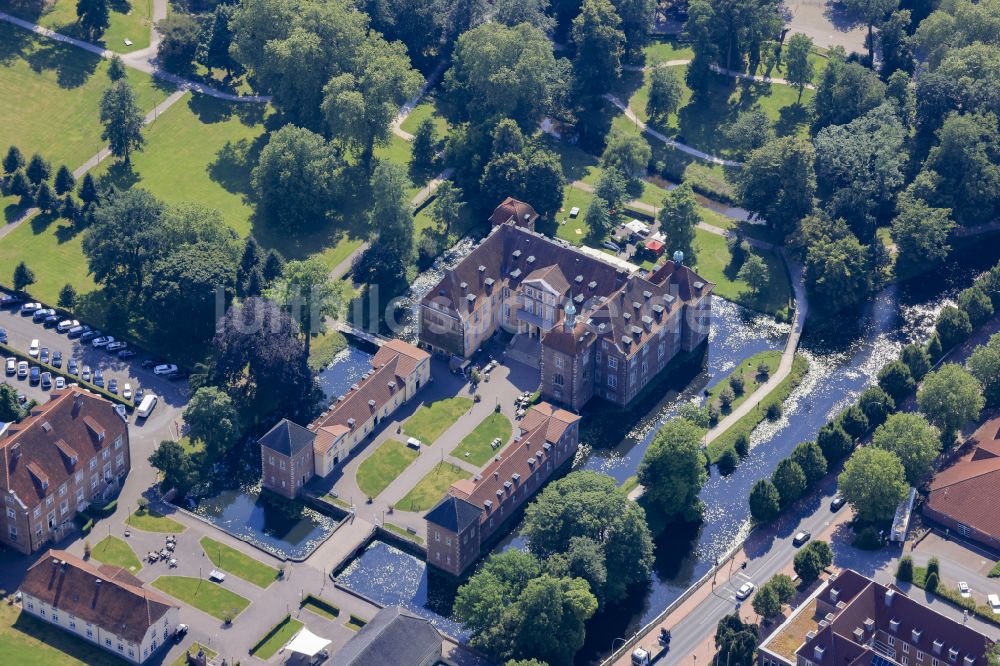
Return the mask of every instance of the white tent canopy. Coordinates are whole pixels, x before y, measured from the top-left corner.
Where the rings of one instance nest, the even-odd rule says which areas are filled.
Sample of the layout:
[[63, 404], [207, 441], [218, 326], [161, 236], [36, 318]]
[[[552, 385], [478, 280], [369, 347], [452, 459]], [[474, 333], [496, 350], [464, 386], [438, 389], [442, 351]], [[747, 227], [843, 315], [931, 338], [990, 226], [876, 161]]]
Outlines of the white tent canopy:
[[285, 646], [287, 650], [307, 656], [312, 657], [327, 647], [332, 641], [321, 637], [310, 632], [307, 628], [303, 627]]

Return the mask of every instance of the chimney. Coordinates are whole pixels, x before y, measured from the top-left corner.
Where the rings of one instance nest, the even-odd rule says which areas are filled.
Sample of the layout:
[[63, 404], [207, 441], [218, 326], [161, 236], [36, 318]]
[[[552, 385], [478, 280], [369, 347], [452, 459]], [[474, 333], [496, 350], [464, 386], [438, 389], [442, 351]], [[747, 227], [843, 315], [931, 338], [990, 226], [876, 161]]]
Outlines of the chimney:
[[[895, 590], [891, 589], [888, 589], [885, 594], [884, 598], [884, 602], [886, 606], [891, 606], [894, 600]], [[831, 596], [832, 601], [836, 601], [836, 599]]]

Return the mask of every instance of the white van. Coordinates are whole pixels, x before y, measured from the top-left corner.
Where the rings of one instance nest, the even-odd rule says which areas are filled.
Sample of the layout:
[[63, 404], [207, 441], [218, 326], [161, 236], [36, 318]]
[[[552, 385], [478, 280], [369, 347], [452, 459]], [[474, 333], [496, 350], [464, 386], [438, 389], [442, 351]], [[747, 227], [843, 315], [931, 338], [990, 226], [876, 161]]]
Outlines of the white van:
[[156, 406], [157, 402], [157, 397], [153, 394], [150, 393], [145, 395], [136, 411], [136, 416], [139, 418], [147, 418]]
[[988, 604], [990, 605], [991, 609], [994, 614], [1000, 614], [1000, 597], [996, 594], [990, 594], [987, 596]]

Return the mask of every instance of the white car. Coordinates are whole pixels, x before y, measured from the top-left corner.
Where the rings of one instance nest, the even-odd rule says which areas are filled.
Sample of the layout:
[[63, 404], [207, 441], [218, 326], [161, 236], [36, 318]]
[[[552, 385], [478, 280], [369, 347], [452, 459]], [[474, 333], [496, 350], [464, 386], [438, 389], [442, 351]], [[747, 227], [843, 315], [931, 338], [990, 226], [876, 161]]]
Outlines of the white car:
[[30, 344], [28, 354], [32, 357], [37, 358], [39, 354], [39, 350], [40, 344], [38, 339], [33, 339]]
[[92, 346], [96, 348], [105, 347], [116, 340], [113, 336], [102, 336], [96, 338], [92, 340]]
[[746, 582], [737, 590], [736, 595], [736, 599], [741, 601], [746, 599], [753, 593], [756, 588], [752, 582]]
[[968, 598], [971, 597], [971, 590], [967, 582], [962, 581], [958, 583], [959, 594], [964, 598]]
[[994, 614], [1000, 614], [1000, 597], [996, 594], [989, 594], [987, 598], [988, 603], [991, 609]]
[[22, 304], [20, 311], [24, 314], [32, 313], [42, 308], [41, 303], [37, 302], [29, 302]]
[[154, 368], [154, 374], [159, 375], [167, 375], [178, 371], [178, 366], [171, 364], [162, 364], [164, 365], [159, 365]]
[[58, 390], [63, 390], [66, 386], [65, 378], [62, 376], [57, 376], [55, 379], [55, 388]]
[[122, 390], [122, 398], [129, 401], [132, 399], [133, 394], [131, 385], [129, 383], [125, 383]]
[[56, 330], [60, 333], [64, 333], [68, 331], [73, 328], [80, 326], [80, 322], [76, 320], [63, 320], [57, 324]]
[[17, 367], [17, 375], [18, 379], [23, 379], [28, 376], [29, 366], [27, 361], [19, 361]]
[[17, 365], [17, 361], [15, 357], [10, 357], [6, 359], [6, 374], [11, 375], [15, 374]]

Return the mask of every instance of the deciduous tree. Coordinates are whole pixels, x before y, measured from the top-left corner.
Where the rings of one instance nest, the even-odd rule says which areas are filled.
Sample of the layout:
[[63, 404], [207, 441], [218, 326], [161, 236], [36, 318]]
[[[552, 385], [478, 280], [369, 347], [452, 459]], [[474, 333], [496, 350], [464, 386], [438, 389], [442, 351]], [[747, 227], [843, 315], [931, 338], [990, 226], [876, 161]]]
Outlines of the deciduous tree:
[[203, 386], [195, 391], [183, 412], [184, 423], [189, 427], [188, 436], [193, 440], [205, 443], [206, 450], [213, 459], [235, 446], [240, 435], [239, 421], [235, 406], [229, 395], [214, 386]]
[[666, 193], [662, 202], [662, 208], [658, 215], [661, 231], [667, 237], [666, 244], [671, 251], [683, 251], [686, 262], [691, 265], [696, 264], [695, 245], [695, 230], [700, 220], [699, 207], [690, 184], [685, 182]]
[[986, 344], [978, 346], [968, 359], [968, 368], [973, 377], [977, 379], [982, 386], [986, 406], [993, 407], [1000, 406], [1000, 333], [991, 336]]
[[899, 504], [906, 497], [907, 487], [903, 465], [895, 453], [874, 447], [861, 447], [854, 452], [845, 465], [844, 470], [838, 478], [840, 491], [845, 499], [853, 506], [858, 517], [867, 522], [877, 522], [891, 520]]
[[932, 470], [933, 463], [940, 450], [939, 434], [922, 415], [914, 413], [897, 413], [889, 417], [885, 423], [875, 430], [872, 439], [872, 446], [893, 452], [900, 458], [906, 473], [906, 479], [909, 485], [917, 485], [920, 480]]
[[766, 220], [770, 228], [783, 236], [794, 230], [799, 220], [812, 210], [816, 183], [814, 168], [814, 150], [808, 142], [792, 137], [784, 137], [770, 142], [751, 152], [736, 182], [739, 198], [744, 208]]
[[707, 478], [704, 454], [701, 449], [701, 430], [684, 418], [674, 418], [667, 422], [657, 433], [643, 457], [638, 470], [638, 479], [645, 488], [646, 498], [656, 502], [668, 520], [696, 521], [701, 519], [703, 507], [699, 494]]
[[610, 0], [583, 0], [580, 12], [574, 20], [571, 35], [576, 48], [576, 57], [574, 65], [577, 81], [586, 94], [597, 96], [608, 91], [621, 74], [621, 58], [624, 52], [625, 36], [621, 29], [621, 20]]
[[938, 370], [927, 375], [917, 395], [917, 403], [921, 412], [925, 414], [930, 422], [940, 429], [943, 441], [949, 444], [953, 441], [955, 434], [964, 424], [977, 420], [985, 404], [982, 387], [977, 380], [959, 365], [950, 363], [944, 365]]
[[801, 33], [796, 33], [790, 37], [783, 57], [787, 71], [786, 78], [792, 85], [798, 89], [798, 101], [800, 101], [806, 85], [811, 82], [814, 72], [812, 61], [808, 57], [813, 45], [812, 39]]
[[139, 106], [133, 89], [126, 78], [115, 82], [104, 92], [100, 106], [100, 119], [104, 127], [102, 138], [108, 142], [112, 154], [124, 160], [127, 166], [130, 162], [131, 153], [141, 150], [146, 142], [142, 132], [144, 124], [144, 114]]
[[661, 66], [654, 69], [651, 75], [646, 109], [646, 113], [653, 122], [666, 125], [670, 116], [677, 112], [683, 97], [683, 87], [681, 81], [670, 68]]
[[769, 522], [778, 516], [781, 508], [779, 491], [769, 479], [759, 479], [754, 485], [749, 496], [749, 503], [751, 514], [755, 521], [762, 523]]

